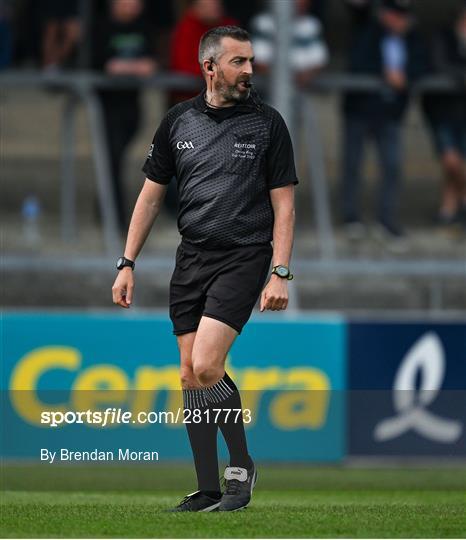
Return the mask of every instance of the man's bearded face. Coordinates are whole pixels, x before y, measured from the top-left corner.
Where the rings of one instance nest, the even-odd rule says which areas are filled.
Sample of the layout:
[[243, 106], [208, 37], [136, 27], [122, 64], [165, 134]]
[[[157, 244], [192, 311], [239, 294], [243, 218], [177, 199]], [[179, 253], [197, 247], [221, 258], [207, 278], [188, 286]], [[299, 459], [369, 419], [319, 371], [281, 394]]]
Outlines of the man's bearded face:
[[228, 81], [223, 70], [219, 69], [218, 73], [218, 77], [214, 84], [215, 86], [215, 90], [221, 95], [224, 100], [229, 101], [243, 102], [248, 99], [250, 92], [250, 88], [243, 83], [249, 81], [249, 77], [243, 74], [238, 76], [233, 80]]

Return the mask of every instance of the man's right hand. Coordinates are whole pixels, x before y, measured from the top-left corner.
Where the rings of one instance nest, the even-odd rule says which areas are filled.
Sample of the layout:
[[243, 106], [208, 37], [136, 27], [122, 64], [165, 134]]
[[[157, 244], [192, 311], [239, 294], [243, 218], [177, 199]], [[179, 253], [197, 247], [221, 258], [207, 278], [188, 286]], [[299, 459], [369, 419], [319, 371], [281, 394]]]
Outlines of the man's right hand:
[[132, 301], [134, 286], [133, 270], [129, 267], [126, 267], [120, 270], [114, 283], [112, 289], [113, 302], [118, 305], [124, 308], [129, 308]]

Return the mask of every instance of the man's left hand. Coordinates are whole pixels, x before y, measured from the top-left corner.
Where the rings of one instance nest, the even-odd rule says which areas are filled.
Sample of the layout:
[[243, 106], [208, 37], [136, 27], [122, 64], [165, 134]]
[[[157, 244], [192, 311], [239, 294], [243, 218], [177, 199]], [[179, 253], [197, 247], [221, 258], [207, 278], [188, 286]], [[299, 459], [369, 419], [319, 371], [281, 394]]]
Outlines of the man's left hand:
[[273, 311], [286, 309], [288, 302], [288, 281], [273, 274], [272, 275], [268, 283], [262, 292], [260, 303], [260, 311], [269, 310]]

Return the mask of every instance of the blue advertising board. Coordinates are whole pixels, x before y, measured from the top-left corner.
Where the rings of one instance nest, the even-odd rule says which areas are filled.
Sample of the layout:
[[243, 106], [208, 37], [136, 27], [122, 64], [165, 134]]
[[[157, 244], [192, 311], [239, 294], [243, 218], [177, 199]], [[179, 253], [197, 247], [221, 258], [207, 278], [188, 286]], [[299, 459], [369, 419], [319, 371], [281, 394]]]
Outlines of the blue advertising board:
[[[3, 423], [1, 453], [3, 457], [40, 459], [42, 450], [57, 451], [64, 447], [76, 451], [110, 451], [116, 448], [129, 448], [137, 453], [156, 450], [161, 460], [190, 459], [191, 454], [185, 430], [177, 413], [182, 405], [179, 378], [177, 345], [168, 318], [151, 315], [8, 313], [2, 319], [2, 367], [1, 382]], [[257, 460], [286, 461], [340, 461], [345, 455], [345, 412], [344, 391], [346, 387], [345, 367], [346, 325], [338, 316], [325, 319], [307, 318], [287, 321], [264, 317], [250, 322], [233, 345], [227, 360], [227, 370], [240, 388], [243, 408], [249, 411], [247, 429], [250, 450]], [[153, 422], [119, 421], [126, 412], [132, 418], [141, 413], [152, 414]], [[109, 424], [92, 424], [86, 412], [105, 414]], [[59, 419], [58, 425], [52, 426], [50, 418]]]
[[387, 322], [359, 321], [350, 323], [348, 330], [348, 372], [349, 454], [361, 456], [412, 456], [466, 456], [466, 323]]

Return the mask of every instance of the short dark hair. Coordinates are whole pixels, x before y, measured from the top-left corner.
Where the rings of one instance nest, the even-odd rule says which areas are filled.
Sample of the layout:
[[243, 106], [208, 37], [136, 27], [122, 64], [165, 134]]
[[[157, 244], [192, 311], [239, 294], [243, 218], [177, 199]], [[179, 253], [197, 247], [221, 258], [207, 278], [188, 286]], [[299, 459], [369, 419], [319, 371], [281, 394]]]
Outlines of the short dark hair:
[[249, 33], [244, 29], [237, 26], [220, 26], [213, 28], [204, 33], [200, 40], [198, 59], [202, 69], [204, 59], [212, 59], [217, 60], [221, 41], [224, 37], [229, 37], [236, 40], [244, 42], [251, 41]]

